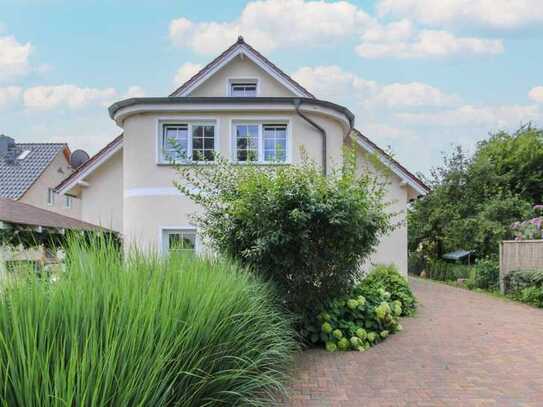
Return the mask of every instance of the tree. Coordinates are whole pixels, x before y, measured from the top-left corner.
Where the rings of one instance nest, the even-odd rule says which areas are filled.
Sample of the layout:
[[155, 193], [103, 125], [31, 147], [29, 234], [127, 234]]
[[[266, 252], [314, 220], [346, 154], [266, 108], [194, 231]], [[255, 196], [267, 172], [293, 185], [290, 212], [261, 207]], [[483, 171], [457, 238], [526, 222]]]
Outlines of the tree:
[[409, 247], [412, 252], [421, 246], [428, 247], [426, 255], [438, 259], [444, 252], [461, 248], [475, 250], [477, 256], [495, 256], [498, 252], [498, 245], [501, 240], [512, 237], [510, 226], [514, 221], [526, 218], [533, 214], [532, 206], [540, 201], [543, 194], [543, 132], [528, 125], [511, 134], [502, 131], [492, 135], [489, 139], [478, 143], [476, 151], [472, 157], [468, 157], [459, 146], [448, 156], [444, 157], [443, 165], [431, 171], [430, 177], [427, 181], [433, 190], [429, 195], [413, 204], [408, 215], [409, 237]]
[[368, 173], [361, 176], [355, 176], [356, 163], [353, 152], [348, 154], [343, 169], [325, 177], [316, 165], [308, 161], [298, 166], [274, 166], [270, 167], [237, 165], [218, 159], [215, 165], [198, 165], [191, 167], [177, 167], [180, 180], [175, 183], [179, 190], [204, 208], [203, 215], [194, 217], [199, 229], [217, 251], [246, 265], [265, 278], [274, 282], [291, 310], [299, 314], [349, 290], [359, 277], [359, 266], [376, 247], [380, 237], [390, 229], [390, 215], [383, 200], [384, 183]]

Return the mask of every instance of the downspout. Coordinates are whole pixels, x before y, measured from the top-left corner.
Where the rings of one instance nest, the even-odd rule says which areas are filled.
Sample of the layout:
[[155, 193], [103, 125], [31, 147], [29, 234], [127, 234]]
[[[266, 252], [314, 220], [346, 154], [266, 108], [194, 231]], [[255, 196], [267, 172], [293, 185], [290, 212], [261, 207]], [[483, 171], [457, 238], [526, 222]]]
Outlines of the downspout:
[[314, 121], [301, 112], [300, 107], [302, 104], [302, 99], [294, 99], [293, 101], [295, 108], [297, 114], [303, 119], [317, 130], [321, 134], [322, 140], [322, 165], [323, 175], [327, 176], [327, 134], [325, 130], [319, 125]]

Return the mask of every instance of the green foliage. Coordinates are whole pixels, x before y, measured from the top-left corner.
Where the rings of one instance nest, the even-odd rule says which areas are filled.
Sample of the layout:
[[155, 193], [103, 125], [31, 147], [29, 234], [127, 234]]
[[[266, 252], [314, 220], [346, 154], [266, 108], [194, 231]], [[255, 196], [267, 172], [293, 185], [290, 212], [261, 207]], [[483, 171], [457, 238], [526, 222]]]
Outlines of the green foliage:
[[403, 315], [412, 315], [415, 311], [416, 301], [408, 287], [405, 279], [390, 266], [378, 266], [347, 295], [328, 301], [325, 305], [320, 307], [320, 312], [316, 315], [309, 316], [305, 322], [302, 334], [308, 343], [324, 345], [325, 349], [332, 352], [338, 350], [342, 351], [351, 350], [363, 351], [388, 337], [392, 333], [400, 331], [399, 317]]
[[470, 274], [470, 266], [461, 264], [453, 263], [446, 262], [441, 260], [436, 260], [428, 263], [428, 272], [427, 276], [432, 279], [440, 281], [455, 281], [459, 279], [465, 279], [469, 278]]
[[543, 308], [543, 287], [530, 286], [522, 289], [513, 293], [513, 298], [519, 301], [541, 308]]
[[504, 281], [508, 290], [516, 291], [532, 286], [539, 287], [543, 287], [543, 270], [522, 270], [517, 271], [513, 271], [507, 275]]
[[203, 234], [219, 252], [249, 266], [266, 279], [275, 282], [290, 309], [300, 315], [309, 307], [313, 307], [329, 298], [345, 294], [359, 277], [359, 264], [373, 251], [382, 235], [390, 230], [390, 215], [385, 211], [386, 205], [383, 201], [384, 183], [367, 172], [357, 177], [354, 151], [345, 154], [345, 164], [342, 170], [323, 177], [320, 167], [307, 161], [298, 166], [275, 166], [271, 167], [236, 165], [220, 159], [212, 166], [208, 165], [177, 168], [181, 179], [176, 184], [181, 192], [189, 196], [204, 209], [203, 214], [194, 218]]
[[478, 144], [475, 154], [469, 159], [459, 146], [449, 157], [445, 157], [443, 165], [433, 170], [427, 182], [433, 191], [423, 199], [416, 201], [408, 213], [409, 233], [409, 247], [411, 252], [426, 250], [423, 254], [437, 260], [445, 252], [458, 249], [475, 250], [478, 257], [497, 256], [499, 241], [513, 237], [510, 226], [515, 221], [533, 216], [533, 205], [541, 202], [543, 195], [543, 131], [526, 125], [513, 134], [501, 132]]
[[184, 255], [167, 259], [145, 257], [135, 253], [123, 259], [116, 246], [98, 238], [89, 242], [72, 241], [67, 251], [66, 273], [54, 282], [32, 277], [17, 279], [3, 289], [0, 305], [0, 398], [4, 406], [164, 406], [269, 405], [271, 398], [282, 393], [286, 370], [296, 347], [289, 321], [279, 312], [269, 286], [233, 264], [218, 260], [203, 260]]
[[497, 289], [499, 285], [499, 264], [497, 260], [489, 258], [479, 259], [474, 265], [470, 267], [468, 280], [466, 282], [467, 288], [475, 288], [489, 290]]
[[364, 287], [369, 287], [373, 290], [378, 290], [380, 287], [391, 294], [390, 300], [393, 301], [399, 300], [402, 305], [402, 311], [401, 316], [413, 316], [416, 310], [416, 301], [414, 296], [410, 289], [407, 281], [398, 271], [395, 265], [391, 264], [392, 265], [377, 265], [373, 268], [371, 273], [364, 279], [363, 283]]

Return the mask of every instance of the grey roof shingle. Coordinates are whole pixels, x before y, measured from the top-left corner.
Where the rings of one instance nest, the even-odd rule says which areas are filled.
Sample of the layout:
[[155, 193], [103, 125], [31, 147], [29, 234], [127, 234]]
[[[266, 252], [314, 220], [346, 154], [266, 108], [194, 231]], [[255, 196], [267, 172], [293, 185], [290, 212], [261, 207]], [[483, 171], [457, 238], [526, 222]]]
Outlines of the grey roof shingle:
[[[12, 199], [19, 199], [34, 183], [48, 166], [55, 157], [68, 146], [64, 143], [17, 143], [15, 160], [8, 160], [8, 154], [0, 154], [0, 197]], [[25, 150], [31, 151], [23, 160], [18, 160], [17, 156]]]

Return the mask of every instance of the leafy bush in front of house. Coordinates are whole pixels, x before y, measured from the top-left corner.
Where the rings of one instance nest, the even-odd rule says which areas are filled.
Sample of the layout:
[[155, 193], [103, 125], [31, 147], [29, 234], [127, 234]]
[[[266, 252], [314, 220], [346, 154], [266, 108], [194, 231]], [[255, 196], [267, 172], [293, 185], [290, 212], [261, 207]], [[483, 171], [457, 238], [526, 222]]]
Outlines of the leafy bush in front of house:
[[219, 260], [204, 260], [186, 256], [172, 257], [166, 260], [134, 254], [123, 259], [117, 248], [103, 239], [87, 242], [73, 241], [67, 251], [66, 272], [55, 282], [33, 277], [17, 279], [4, 288], [0, 300], [0, 398], [5, 406], [152, 406], [269, 405], [273, 397], [281, 394], [296, 343], [289, 321], [278, 309], [269, 286], [233, 264]]
[[195, 219], [202, 232], [219, 252], [249, 266], [267, 280], [273, 281], [280, 291], [289, 309], [300, 315], [329, 299], [345, 294], [359, 278], [359, 265], [375, 249], [381, 236], [391, 229], [383, 197], [386, 180], [379, 180], [368, 170], [357, 176], [355, 154], [346, 152], [343, 169], [324, 176], [321, 169], [313, 163], [306, 161], [300, 165], [267, 167], [234, 165], [220, 159], [212, 166], [178, 167], [180, 179], [176, 184], [182, 192], [204, 208], [203, 214]]
[[[347, 295], [329, 301], [321, 307], [319, 313], [306, 321], [302, 333], [308, 343], [323, 345], [327, 351], [341, 351], [352, 350], [363, 351], [385, 339], [391, 334], [401, 330], [399, 319], [402, 315], [415, 313], [415, 300], [406, 283], [405, 279], [390, 266], [378, 266]], [[405, 303], [398, 299], [403, 298]]]
[[370, 287], [375, 289], [382, 288], [390, 293], [390, 300], [393, 301], [399, 300], [402, 305], [402, 311], [401, 316], [413, 316], [416, 310], [416, 299], [409, 287], [407, 280], [398, 271], [396, 266], [392, 264], [388, 265], [381, 265], [376, 265], [364, 280], [362, 286], [368, 288]]

